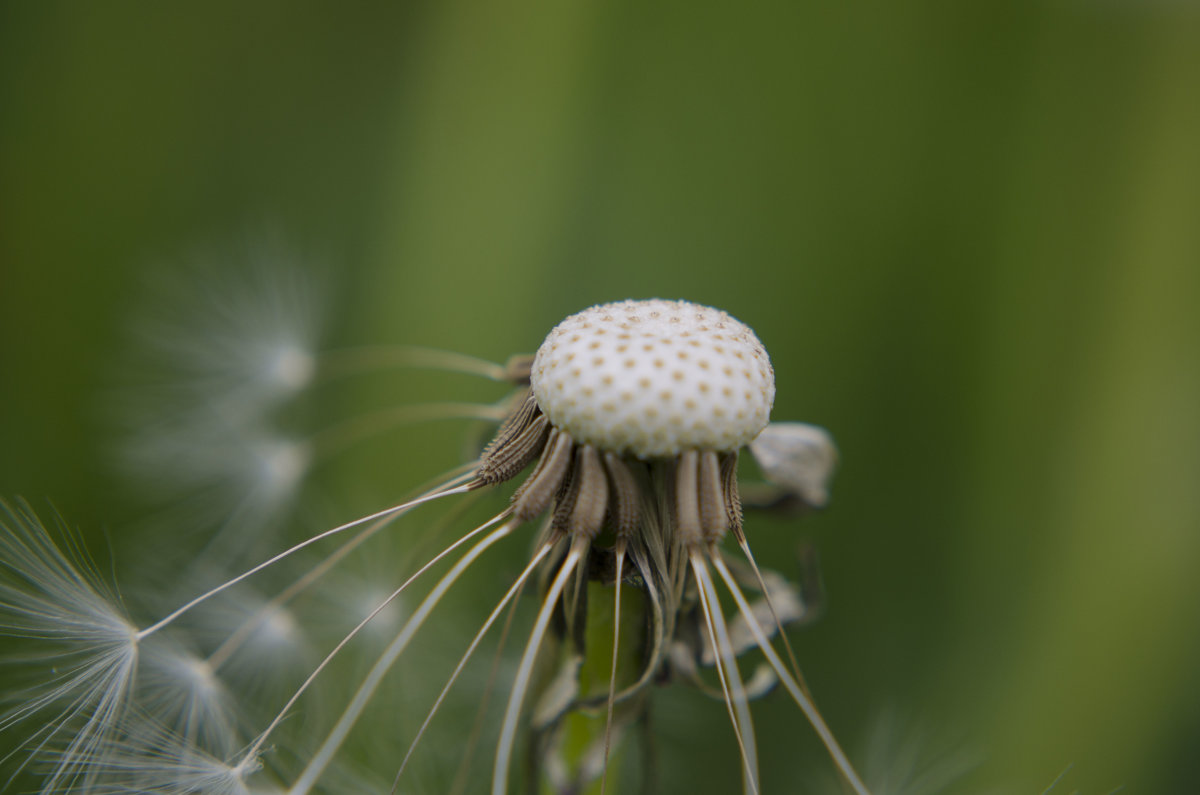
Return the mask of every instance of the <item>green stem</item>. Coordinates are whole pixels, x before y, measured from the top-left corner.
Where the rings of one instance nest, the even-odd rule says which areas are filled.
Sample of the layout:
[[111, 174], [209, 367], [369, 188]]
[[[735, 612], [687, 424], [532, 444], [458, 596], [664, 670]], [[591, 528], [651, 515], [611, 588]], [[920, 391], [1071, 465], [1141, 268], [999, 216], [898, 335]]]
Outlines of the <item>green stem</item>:
[[[544, 671], [538, 706], [535, 710], [530, 759], [537, 785], [530, 790], [546, 795], [601, 795], [604, 767], [605, 734], [611, 734], [606, 793], [619, 793], [620, 772], [626, 760], [624, 736], [645, 719], [649, 703], [644, 690], [614, 704], [612, 732], [608, 732], [607, 704], [613, 667], [614, 613], [614, 586], [592, 581], [587, 583], [585, 599], [579, 600], [585, 622], [582, 633], [568, 633], [582, 638], [582, 648], [569, 636], [550, 646], [550, 659]], [[621, 590], [620, 639], [616, 657], [616, 692], [637, 682], [645, 667], [647, 625], [650, 621], [648, 600], [641, 589], [626, 583]]]

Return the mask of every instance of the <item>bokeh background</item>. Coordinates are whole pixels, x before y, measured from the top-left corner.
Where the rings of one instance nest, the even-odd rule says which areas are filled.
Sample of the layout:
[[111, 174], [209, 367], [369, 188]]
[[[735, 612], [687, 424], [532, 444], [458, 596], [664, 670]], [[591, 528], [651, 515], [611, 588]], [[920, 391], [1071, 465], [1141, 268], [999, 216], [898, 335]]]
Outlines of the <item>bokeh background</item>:
[[[799, 657], [830, 722], [857, 759], [882, 754], [879, 725], [891, 726], [892, 746], [970, 763], [949, 792], [1190, 793], [1200, 779], [1200, 310], [1200, 6], [1188, 0], [1064, 0], [1060, 2], [638, 3], [438, 3], [3, 3], [0, 7], [0, 492], [54, 504], [73, 525], [116, 540], [143, 508], [113, 476], [107, 399], [148, 279], [203, 251], [226, 250], [265, 231], [324, 270], [330, 344], [417, 342], [495, 359], [533, 350], [557, 319], [594, 303], [630, 297], [679, 297], [720, 306], [754, 327], [772, 354], [779, 384], [774, 417], [819, 423], [833, 431], [843, 455], [830, 510], [799, 525], [765, 518], [750, 529], [760, 559], [784, 569], [802, 539], [819, 546], [829, 603], [822, 621], [795, 634]], [[670, 791], [720, 792], [737, 788], [737, 756], [721, 709], [686, 691], [665, 694], [657, 712]], [[459, 455], [454, 428], [437, 427], [438, 446], [391, 435], [321, 474], [347, 513], [379, 507]], [[801, 718], [780, 696], [757, 706], [768, 790], [795, 792], [824, 761]]]

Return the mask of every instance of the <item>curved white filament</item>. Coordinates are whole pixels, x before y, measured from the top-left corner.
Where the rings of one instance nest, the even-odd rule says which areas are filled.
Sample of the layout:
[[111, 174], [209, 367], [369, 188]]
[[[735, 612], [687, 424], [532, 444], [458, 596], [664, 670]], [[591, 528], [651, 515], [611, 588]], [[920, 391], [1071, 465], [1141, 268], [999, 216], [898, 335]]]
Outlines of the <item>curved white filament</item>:
[[826, 747], [835, 763], [857, 795], [871, 795], [861, 780], [812, 701], [802, 691], [798, 684], [792, 677], [764, 635], [750, 606], [722, 560], [714, 554], [713, 563], [733, 596], [759, 646], [795, 702], [800, 708]]
[[547, 593], [521, 660], [506, 711], [499, 741], [493, 774], [492, 795], [505, 795], [507, 787], [507, 774], [516, 732], [517, 724], [525, 692], [528, 687], [536, 654], [554, 609], [569, 577], [581, 558], [588, 542], [576, 540], [571, 547]]
[[401, 631], [380, 657], [364, 679], [352, 700], [330, 734], [289, 791], [289, 795], [305, 795], [324, 771], [371, 698], [384, 676], [406, 647], [413, 636], [445, 593], [471, 564], [490, 546], [511, 532], [516, 523], [510, 521], [503, 524], [472, 547], [438, 583], [417, 609]]

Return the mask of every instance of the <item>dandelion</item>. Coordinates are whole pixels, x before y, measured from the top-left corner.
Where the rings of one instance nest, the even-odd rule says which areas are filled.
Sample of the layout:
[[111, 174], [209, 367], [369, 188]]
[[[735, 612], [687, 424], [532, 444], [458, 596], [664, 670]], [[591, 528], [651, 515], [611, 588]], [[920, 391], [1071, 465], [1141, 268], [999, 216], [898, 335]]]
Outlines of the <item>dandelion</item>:
[[[654, 606], [658, 638], [667, 633], [689, 592], [699, 601], [709, 644], [715, 649], [718, 678], [744, 765], [746, 790], [758, 792], [757, 753], [747, 694], [708, 564], [712, 564], [733, 597], [758, 647], [823, 741], [849, 783], [860, 793], [866, 791], [805, 691], [774, 650], [717, 545], [732, 530], [756, 571], [744, 534], [736, 470], [738, 450], [765, 429], [774, 396], [774, 376], [765, 350], [749, 328], [721, 311], [684, 302], [632, 301], [595, 307], [568, 318], [553, 330], [538, 352], [532, 368], [531, 408], [521, 433], [503, 434], [485, 456], [481, 472], [487, 474], [491, 457], [504, 460], [510, 448], [541, 454], [538, 465], [513, 498], [516, 518], [535, 517], [553, 501], [553, 516], [545, 546], [567, 544], [522, 659], [505, 715], [493, 775], [493, 793], [504, 793], [517, 723], [535, 655], [553, 611], [562, 609], [569, 632], [587, 616], [578, 606], [584, 559], [590, 555], [606, 519], [615, 539], [614, 637], [604, 742], [607, 757], [615, 694], [624, 558], [629, 553]], [[574, 594], [563, 597], [573, 576]], [[536, 440], [526, 448], [522, 436]]]
[[[769, 423], [775, 377], [765, 350], [751, 329], [722, 311], [681, 301], [649, 300], [597, 306], [567, 318], [552, 331], [533, 358], [515, 357], [504, 366], [424, 349], [363, 350], [312, 358], [315, 380], [381, 365], [445, 368], [516, 385], [516, 398], [493, 405], [457, 404], [409, 407], [331, 427], [304, 442], [307, 452], [328, 451], [398, 423], [433, 417], [470, 417], [504, 422], [478, 459], [405, 502], [321, 532], [216, 585], [140, 629], [122, 617], [97, 587], [86, 592], [97, 615], [84, 614], [70, 640], [77, 643], [91, 624], [112, 627], [105, 643], [114, 644], [119, 626], [129, 658], [122, 668], [91, 650], [92, 665], [106, 673], [63, 683], [53, 697], [69, 704], [28, 747], [34, 754], [71, 738], [43, 790], [190, 792], [284, 791], [299, 795], [350, 780], [362, 781], [342, 748], [396, 664], [445, 597], [493, 548], [532, 525], [535, 544], [528, 560], [468, 643], [391, 776], [395, 792], [424, 734], [480, 644], [526, 589], [540, 589], [542, 599], [512, 677], [494, 746], [490, 778], [492, 795], [508, 793], [518, 740], [523, 733], [540, 787], [551, 792], [606, 791], [629, 730], [644, 720], [653, 684], [679, 674], [722, 700], [741, 764], [745, 792], [762, 792], [750, 702], [780, 684], [819, 736], [845, 781], [859, 795], [868, 792], [813, 703], [782, 628], [810, 615], [805, 592], [756, 564], [745, 533], [738, 452], [748, 444], [768, 482], [746, 504], [809, 508], [822, 506], [836, 453], [826, 433], [810, 426]], [[257, 640], [287, 641], [305, 623], [290, 612], [301, 601], [357, 603], [359, 598], [321, 599], [330, 572], [396, 520], [427, 503], [480, 493], [523, 475], [507, 507], [443, 548], [362, 614], [265, 718], [250, 717], [247, 698], [233, 695], [232, 663]], [[208, 609], [335, 536], [343, 540], [247, 614], [224, 625], [223, 635], [205, 649], [173, 640]], [[327, 728], [292, 720], [318, 690], [327, 703], [345, 652], [382, 627], [398, 627]], [[19, 574], [41, 559], [17, 553], [33, 546], [27, 520], [10, 516], [4, 564]], [[289, 449], [267, 447], [274, 472], [294, 473]], [[407, 594], [417, 581], [448, 566], [419, 602]], [[38, 582], [28, 577], [1, 597], [7, 606], [32, 605], [19, 586]], [[752, 676], [744, 678], [739, 661], [754, 648], [764, 657]], [[51, 572], [56, 583], [80, 578], [68, 561]], [[303, 380], [273, 372], [267, 380], [299, 387]], [[62, 585], [44, 589], [47, 601], [71, 596]], [[721, 545], [731, 535], [743, 555], [731, 556]], [[266, 689], [251, 688], [257, 711]], [[718, 584], [735, 608], [728, 618]], [[91, 728], [71, 734], [75, 721]], [[270, 654], [253, 658], [270, 667]]]
[[[538, 655], [554, 614], [561, 613], [566, 636], [586, 634], [582, 595], [594, 558], [607, 549], [596, 543], [606, 528], [615, 543], [613, 666], [608, 691], [604, 750], [599, 768], [604, 775], [613, 719], [625, 556], [629, 555], [654, 608], [654, 643], [643, 668], [651, 673], [664, 664], [665, 644], [688, 593], [700, 602], [710, 647], [717, 649], [718, 678], [744, 764], [747, 791], [758, 791], [756, 751], [747, 694], [709, 567], [710, 562], [733, 596], [747, 628], [777, 676], [815, 728], [853, 788], [866, 791], [800, 683], [784, 665], [716, 545], [732, 529], [746, 551], [736, 476], [736, 452], [764, 429], [773, 398], [773, 375], [765, 351], [749, 329], [723, 312], [681, 302], [648, 301], [596, 307], [566, 320], [550, 334], [532, 363], [529, 392], [485, 452], [469, 489], [507, 481], [536, 460], [536, 467], [514, 494], [510, 508], [492, 519], [502, 524], [483, 538], [443, 577], [369, 674], [335, 728], [292, 791], [307, 791], [357, 720], [381, 679], [445, 592], [488, 547], [511, 533], [514, 527], [550, 512], [529, 565], [493, 610], [446, 684], [448, 690], [487, 630], [539, 566], [547, 566], [548, 587], [518, 667], [500, 731], [493, 771], [493, 793], [505, 793], [520, 716]], [[799, 445], [778, 439], [767, 467], [769, 474], [791, 472], [800, 497], [822, 486], [811, 474], [813, 450], [824, 450], [810, 431]], [[649, 677], [643, 676], [619, 695], [628, 699], [646, 686]], [[575, 692], [552, 721], [579, 706]], [[788, 460], [783, 449], [802, 452]], [[447, 693], [442, 690], [430, 717]], [[485, 524], [457, 544], [489, 527]]]

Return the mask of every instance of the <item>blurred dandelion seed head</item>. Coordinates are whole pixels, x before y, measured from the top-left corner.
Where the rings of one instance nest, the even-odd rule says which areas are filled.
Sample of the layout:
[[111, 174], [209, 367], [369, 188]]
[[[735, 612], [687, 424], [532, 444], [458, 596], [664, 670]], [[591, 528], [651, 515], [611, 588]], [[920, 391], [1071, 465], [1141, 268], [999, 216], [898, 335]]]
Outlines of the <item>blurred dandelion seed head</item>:
[[262, 371], [267, 382], [278, 385], [282, 391], [297, 392], [309, 384], [315, 372], [315, 360], [311, 352], [294, 343], [284, 343], [279, 346], [265, 363]]
[[123, 429], [116, 460], [135, 495], [168, 508], [164, 523], [206, 532], [225, 527], [214, 546], [234, 555], [288, 514], [313, 463], [310, 446], [296, 435], [295, 412], [317, 375], [317, 352], [325, 323], [328, 288], [310, 263], [277, 237], [265, 236], [247, 243], [194, 254], [188, 261], [164, 265], [131, 323], [131, 343], [113, 413]]
[[256, 635], [256, 641], [267, 649], [283, 650], [294, 644], [302, 636], [295, 618], [290, 611], [280, 607], [273, 606], [266, 609], [265, 614], [260, 617], [261, 635]]
[[310, 460], [310, 452], [306, 444], [282, 438], [260, 438], [251, 445], [250, 469], [257, 475], [255, 491], [263, 491], [263, 500], [269, 503], [282, 502], [292, 494], [308, 469]]

